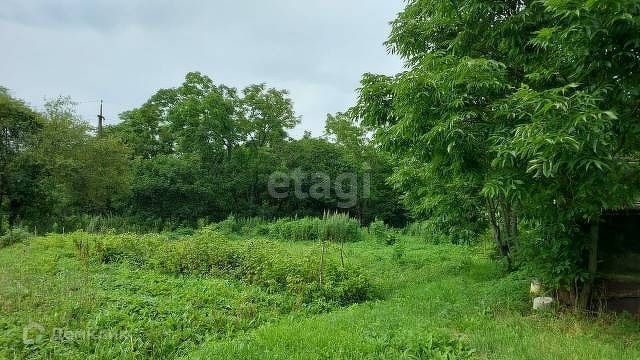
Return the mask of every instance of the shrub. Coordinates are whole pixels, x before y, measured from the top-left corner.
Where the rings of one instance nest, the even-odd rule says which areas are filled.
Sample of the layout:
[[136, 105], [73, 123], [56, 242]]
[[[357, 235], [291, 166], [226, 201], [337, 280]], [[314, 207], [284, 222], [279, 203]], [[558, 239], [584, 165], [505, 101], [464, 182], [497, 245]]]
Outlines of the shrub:
[[276, 240], [299, 241], [312, 241], [319, 240], [339, 243], [360, 241], [362, 238], [362, 230], [359, 222], [355, 219], [350, 218], [345, 214], [327, 214], [322, 219], [307, 217], [300, 219], [280, 219], [273, 223], [269, 227], [269, 237]]
[[[212, 228], [226, 235], [232, 235], [232, 234], [248, 236], [267, 236], [269, 232], [269, 225], [263, 218], [259, 217], [237, 218], [233, 215], [231, 215], [219, 223], [213, 224]], [[206, 226], [200, 221], [199, 229]]]
[[425, 221], [417, 221], [411, 223], [403, 229], [403, 234], [417, 237], [423, 240], [428, 243], [436, 244], [447, 243], [459, 243], [459, 241], [455, 241], [448, 235], [443, 232], [439, 227], [438, 223], [436, 221], [429, 220]]
[[381, 220], [376, 220], [369, 225], [368, 230], [369, 234], [378, 242], [383, 243], [387, 245], [391, 245], [395, 244], [398, 240], [398, 236], [393, 230], [388, 228]]
[[386, 235], [385, 240], [384, 240], [386, 245], [393, 245], [397, 243], [399, 239], [398, 240], [398, 235], [393, 231], [389, 231]]
[[408, 224], [402, 231], [407, 235], [425, 238], [430, 232], [432, 230], [428, 223], [424, 221], [418, 221]]
[[175, 240], [186, 236], [190, 236], [194, 234], [195, 230], [193, 228], [181, 226], [176, 229], [170, 232], [166, 233], [169, 239]]
[[405, 264], [405, 247], [400, 243], [394, 244], [392, 257], [395, 262], [401, 265]]
[[259, 217], [250, 217], [248, 218], [242, 218], [237, 220], [239, 227], [239, 232], [241, 235], [252, 236], [258, 235], [259, 236], [264, 236], [268, 235], [268, 231], [267, 222], [263, 218]]
[[326, 241], [331, 241], [340, 243], [360, 241], [362, 238], [362, 233], [361, 226], [358, 220], [350, 218], [347, 214], [337, 214], [325, 215], [322, 221], [320, 231], [320, 239]]
[[384, 240], [387, 231], [387, 227], [384, 222], [378, 219], [375, 220], [375, 221], [370, 224], [369, 223], [368, 231], [371, 236], [375, 239], [379, 241], [380, 241]]
[[16, 227], [8, 230], [6, 234], [0, 236], [0, 248], [6, 247], [12, 245], [16, 243], [25, 241], [32, 237], [32, 234], [27, 231], [27, 230], [20, 227]]
[[149, 218], [141, 216], [129, 216], [99, 215], [93, 216], [84, 214], [80, 215], [70, 216], [55, 222], [50, 229], [55, 232], [65, 232], [84, 231], [90, 233], [113, 233], [117, 234], [132, 233], [140, 234], [157, 233], [165, 231], [173, 231], [181, 227], [187, 227], [191, 224], [185, 224], [154, 218]]
[[321, 220], [317, 218], [306, 217], [301, 219], [279, 219], [269, 226], [269, 237], [273, 239], [292, 241], [310, 241], [319, 239], [320, 234]]
[[147, 264], [151, 261], [151, 256], [152, 252], [161, 247], [163, 243], [169, 241], [166, 237], [155, 234], [144, 235], [142, 236], [133, 234], [109, 235], [93, 235], [82, 232], [77, 232], [73, 234], [74, 242], [81, 242], [88, 241], [94, 245], [89, 250], [89, 255], [97, 258], [101, 263], [111, 263], [124, 262], [135, 265], [141, 266]]
[[214, 228], [224, 234], [231, 235], [229, 234], [239, 233], [240, 229], [240, 226], [236, 219], [234, 215], [229, 215], [226, 219], [216, 224], [215, 224]]
[[320, 265], [320, 254], [310, 252], [303, 254], [293, 253], [284, 246], [276, 242], [264, 240], [256, 240], [248, 242], [233, 242], [210, 226], [200, 230], [194, 235], [173, 241], [157, 236], [149, 236], [137, 237], [129, 235], [118, 235], [94, 236], [83, 233], [73, 234], [77, 237], [76, 242], [84, 247], [88, 240], [91, 244], [88, 250], [79, 251], [80, 256], [85, 253], [103, 263], [114, 262], [125, 262], [135, 265], [177, 275], [184, 274], [207, 276], [212, 274], [232, 277], [261, 287], [273, 292], [286, 292], [294, 296], [301, 303], [307, 304], [319, 302], [337, 305], [343, 305], [363, 301], [377, 297], [377, 292], [367, 276], [361, 269], [349, 265], [343, 266], [336, 260], [324, 257], [323, 284], [319, 283]]

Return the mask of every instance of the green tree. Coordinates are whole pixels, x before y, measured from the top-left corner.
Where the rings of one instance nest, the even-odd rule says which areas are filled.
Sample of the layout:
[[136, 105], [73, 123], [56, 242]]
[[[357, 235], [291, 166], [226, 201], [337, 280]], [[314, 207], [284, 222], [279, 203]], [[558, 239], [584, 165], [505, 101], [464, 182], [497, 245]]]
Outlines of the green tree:
[[[399, 167], [392, 178], [405, 193], [412, 210], [429, 214], [457, 214], [460, 208], [469, 213], [466, 230], [470, 230], [475, 220], [487, 219], [492, 228], [498, 251], [511, 261], [518, 253], [520, 261], [545, 274], [556, 285], [582, 284], [581, 305], [586, 305], [597, 266], [597, 230], [602, 210], [626, 206], [637, 199], [639, 108], [640, 2], [631, 0], [613, 2], [558, 0], [534, 1], [437, 1], [411, 0], [394, 22], [388, 45], [391, 52], [399, 55], [406, 61], [407, 71], [394, 76], [365, 74], [355, 112], [365, 125], [375, 127], [377, 141], [404, 160], [403, 165], [420, 171]], [[448, 230], [455, 229], [455, 222], [440, 224]], [[520, 237], [523, 224], [529, 235]], [[585, 224], [592, 229], [585, 233]], [[589, 252], [588, 261], [582, 255]]]
[[51, 201], [51, 214], [62, 218], [79, 213], [97, 214], [114, 211], [122, 198], [127, 196], [129, 184], [129, 150], [118, 140], [107, 134], [103, 136], [93, 136], [91, 126], [82, 120], [75, 111], [75, 104], [69, 97], [60, 97], [47, 102], [42, 115], [43, 125], [36, 137], [37, 141], [33, 145], [31, 152], [42, 170], [47, 183], [47, 196]]
[[[177, 218], [187, 221], [201, 216], [219, 219], [230, 213], [249, 216], [259, 214], [263, 203], [270, 200], [265, 197], [268, 177], [273, 170], [277, 147], [286, 143], [288, 130], [294, 127], [299, 120], [294, 113], [291, 100], [286, 91], [269, 88], [263, 84], [249, 86], [239, 93], [235, 88], [215, 84], [212, 79], [198, 72], [187, 73], [183, 83], [179, 87], [160, 90], [139, 108], [122, 114], [122, 122], [107, 131], [119, 138], [133, 150], [132, 157], [137, 159], [134, 171], [134, 194], [130, 210], [161, 217]], [[179, 188], [192, 189], [195, 197], [187, 194]], [[172, 213], [166, 207], [174, 203], [176, 211]], [[160, 176], [159, 181], [151, 180], [150, 176]], [[146, 204], [156, 204], [155, 210]]]
[[241, 113], [243, 118], [246, 122], [247, 140], [250, 145], [254, 147], [261, 147], [278, 145], [284, 141], [287, 137], [286, 131], [295, 127], [301, 121], [295, 115], [292, 102], [286, 90], [280, 90], [269, 88], [264, 84], [258, 84], [249, 86], [243, 90], [243, 97], [241, 101]]
[[392, 171], [393, 156], [379, 148], [376, 143], [371, 141], [368, 128], [360, 126], [354, 122], [350, 115], [346, 113], [339, 113], [335, 115], [328, 114], [325, 127], [325, 136], [335, 145], [341, 159], [347, 164], [346, 168], [357, 175], [360, 189], [357, 205], [349, 211], [351, 215], [360, 219], [362, 223], [366, 224], [378, 219], [383, 219], [386, 223], [400, 227], [406, 223], [407, 213], [400, 200], [400, 194], [388, 180], [391, 179]]
[[38, 177], [39, 171], [28, 153], [36, 139], [36, 135], [42, 127], [42, 118], [23, 102], [11, 97], [7, 89], [0, 87], [0, 206], [4, 211], [8, 211], [9, 222], [12, 226], [17, 219], [21, 209], [25, 204], [35, 199], [36, 193], [29, 190], [37, 188], [30, 182]]
[[193, 222], [201, 217], [205, 217], [216, 213], [215, 202], [215, 195], [212, 191], [211, 179], [202, 175], [207, 173], [202, 167], [198, 158], [194, 156], [177, 157], [170, 155], [160, 155], [150, 159], [136, 159], [132, 165], [132, 179], [130, 203], [133, 213], [156, 219], [172, 220], [178, 222], [188, 221]]

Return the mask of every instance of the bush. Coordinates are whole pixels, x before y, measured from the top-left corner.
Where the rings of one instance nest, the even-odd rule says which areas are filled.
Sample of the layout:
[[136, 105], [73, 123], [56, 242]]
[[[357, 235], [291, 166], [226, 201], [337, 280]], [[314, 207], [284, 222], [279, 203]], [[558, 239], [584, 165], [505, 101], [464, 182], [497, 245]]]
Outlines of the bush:
[[269, 227], [269, 237], [276, 240], [299, 241], [312, 241], [319, 240], [339, 243], [360, 241], [362, 238], [362, 230], [360, 224], [357, 220], [350, 218], [345, 214], [332, 214], [330, 215], [325, 215], [323, 219], [307, 217], [300, 219], [280, 219], [273, 223]]
[[375, 221], [369, 224], [368, 231], [371, 236], [375, 239], [379, 241], [382, 241], [386, 235], [387, 230], [387, 226], [385, 224], [382, 220], [376, 219]]
[[362, 233], [361, 226], [358, 220], [350, 218], [347, 214], [337, 214], [325, 215], [321, 223], [320, 234], [320, 239], [326, 241], [331, 241], [340, 243], [360, 241], [362, 238]]
[[137, 216], [98, 215], [94, 216], [84, 214], [82, 215], [70, 216], [60, 220], [60, 222], [54, 222], [50, 230], [58, 233], [65, 232], [84, 231], [88, 233], [107, 233], [122, 234], [129, 233], [144, 234], [166, 232], [170, 232], [180, 228], [190, 227], [191, 224], [186, 224], [174, 222], [167, 220]]
[[385, 225], [383, 221], [377, 220], [369, 224], [368, 231], [371, 237], [378, 242], [383, 243], [387, 245], [393, 245], [398, 241], [398, 237], [396, 233]]
[[224, 220], [216, 224], [214, 224], [212, 228], [224, 234], [229, 235], [236, 234], [246, 236], [267, 236], [269, 232], [269, 227], [267, 222], [262, 217], [237, 218], [233, 215], [231, 215]]
[[214, 228], [220, 232], [224, 234], [231, 235], [229, 234], [239, 233], [240, 229], [240, 226], [236, 219], [234, 215], [229, 215], [226, 219], [216, 224], [215, 224]]
[[419, 221], [413, 222], [408, 225], [403, 229], [403, 233], [406, 235], [417, 237], [423, 240], [428, 243], [436, 244], [449, 243], [459, 243], [453, 239], [438, 228], [438, 224], [434, 221], [426, 220], [428, 221]]
[[296, 241], [309, 241], [318, 240], [320, 236], [321, 220], [317, 218], [312, 218], [306, 217], [301, 219], [279, 219], [270, 225], [268, 234], [270, 238], [279, 240]]
[[8, 230], [6, 234], [0, 236], [0, 248], [6, 247], [12, 245], [16, 243], [25, 241], [32, 237], [32, 234], [27, 231], [27, 230], [20, 227], [16, 227]]
[[167, 237], [170, 239], [175, 240], [184, 237], [193, 235], [196, 232], [193, 228], [181, 226], [174, 230], [170, 232], [166, 233]]
[[102, 235], [92, 234], [83, 231], [79, 231], [67, 235], [74, 244], [81, 257], [85, 257], [93, 258], [102, 263], [115, 263], [124, 262], [138, 266], [142, 266], [150, 262], [152, 252], [159, 248], [168, 241], [168, 237], [155, 234], [144, 235], [126, 234], [117, 235], [113, 234], [106, 234]]
[[268, 223], [263, 218], [259, 217], [251, 217], [249, 218], [242, 218], [237, 220], [239, 225], [240, 230], [239, 231], [241, 235], [250, 236], [264, 236], [268, 235]]
[[233, 242], [212, 227], [206, 227], [194, 235], [173, 241], [157, 236], [136, 237], [129, 235], [120, 235], [94, 236], [83, 233], [73, 234], [76, 243], [83, 244], [90, 241], [89, 250], [78, 251], [103, 263], [114, 262], [125, 262], [135, 265], [177, 275], [184, 274], [205, 276], [210, 275], [227, 276], [259, 286], [273, 292], [286, 292], [294, 296], [301, 303], [308, 304], [320, 302], [336, 305], [345, 305], [370, 299], [377, 297], [377, 292], [364, 272], [358, 268], [349, 265], [341, 266], [337, 260], [324, 257], [323, 284], [319, 283], [320, 273], [320, 254], [312, 252], [302, 254], [293, 253], [284, 246], [275, 242], [264, 240], [245, 242]]

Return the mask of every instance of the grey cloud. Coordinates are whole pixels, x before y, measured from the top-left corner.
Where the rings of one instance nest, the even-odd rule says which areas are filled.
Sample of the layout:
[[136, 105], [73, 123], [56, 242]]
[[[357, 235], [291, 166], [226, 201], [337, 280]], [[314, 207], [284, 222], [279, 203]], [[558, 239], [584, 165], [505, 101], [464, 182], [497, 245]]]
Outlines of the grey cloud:
[[[363, 72], [395, 73], [401, 69], [401, 61], [387, 54], [382, 43], [388, 34], [388, 23], [402, 7], [403, 0], [355, 0], [349, 1], [327, 0], [216, 1], [116, 0], [107, 1], [69, 0], [5, 0], [6, 4], [0, 8], [0, 39], [6, 52], [0, 61], [0, 84], [13, 90], [14, 94], [36, 105], [41, 104], [44, 96], [70, 95], [78, 101], [104, 98], [108, 121], [117, 121], [117, 114], [140, 104], [159, 88], [179, 85], [186, 72], [196, 70], [211, 76], [217, 82], [239, 87], [258, 82], [266, 82], [271, 86], [289, 89], [299, 115], [303, 116], [303, 124], [294, 133], [300, 135], [306, 128], [317, 134], [322, 132], [326, 113], [341, 111], [353, 103], [355, 89]], [[88, 120], [95, 120], [95, 105], [79, 105], [79, 112]]]

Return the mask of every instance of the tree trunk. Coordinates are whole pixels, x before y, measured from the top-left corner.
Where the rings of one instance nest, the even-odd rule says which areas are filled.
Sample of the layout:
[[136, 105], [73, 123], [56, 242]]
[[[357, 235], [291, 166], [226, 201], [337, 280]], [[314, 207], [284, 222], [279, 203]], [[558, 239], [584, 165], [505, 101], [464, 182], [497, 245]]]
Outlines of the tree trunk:
[[590, 241], [588, 249], [588, 269], [589, 278], [583, 285], [578, 302], [578, 308], [583, 311], [588, 309], [592, 295], [595, 278], [598, 268], [598, 254], [599, 232], [599, 224], [600, 218], [598, 217], [592, 221], [590, 232]]
[[517, 212], [514, 206], [512, 206], [511, 209], [510, 225], [511, 241], [511, 246], [515, 249], [517, 250], [519, 245], [519, 236], [518, 221], [518, 217]]
[[511, 240], [512, 236], [511, 231], [511, 210], [510, 206], [505, 203], [501, 205], [502, 220], [503, 232], [504, 236], [503, 242], [510, 246]]
[[507, 259], [509, 263], [509, 267], [511, 266], [511, 262], [510, 257], [508, 245], [504, 241], [503, 237], [503, 233], [499, 224], [498, 223], [496, 215], [497, 208], [496, 207], [491, 200], [488, 200], [489, 211], [489, 215], [491, 226], [493, 231], [493, 235], [496, 246], [500, 256]]

